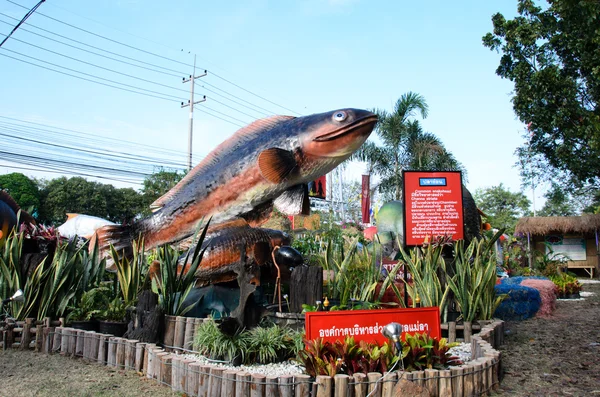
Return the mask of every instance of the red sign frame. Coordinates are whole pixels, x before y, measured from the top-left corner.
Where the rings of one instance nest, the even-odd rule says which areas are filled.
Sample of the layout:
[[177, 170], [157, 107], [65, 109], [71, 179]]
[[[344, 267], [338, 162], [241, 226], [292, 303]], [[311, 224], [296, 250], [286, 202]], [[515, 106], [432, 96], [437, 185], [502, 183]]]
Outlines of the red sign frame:
[[395, 309], [363, 310], [355, 310], [324, 312], [307, 312], [305, 319], [306, 339], [311, 340], [319, 337], [326, 341], [344, 340], [345, 336], [352, 336], [357, 342], [361, 340], [382, 344], [389, 340], [380, 333], [384, 326], [392, 322], [400, 323], [403, 327], [402, 340], [408, 334], [427, 332], [431, 337], [441, 338], [441, 328], [439, 310], [437, 306], [435, 307]]
[[413, 171], [403, 171], [404, 224], [404, 230], [405, 246], [412, 246], [422, 245], [431, 238], [444, 235], [451, 235], [453, 240], [459, 240], [464, 239], [464, 228], [462, 180], [462, 175], [460, 171], [431, 172]]

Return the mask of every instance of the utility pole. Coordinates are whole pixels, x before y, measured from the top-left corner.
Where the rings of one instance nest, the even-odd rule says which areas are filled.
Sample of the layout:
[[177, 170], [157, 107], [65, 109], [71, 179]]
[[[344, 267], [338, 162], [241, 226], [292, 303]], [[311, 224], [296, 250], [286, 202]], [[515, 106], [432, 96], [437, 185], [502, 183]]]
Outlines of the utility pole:
[[194, 57], [194, 63], [193, 74], [188, 77], [190, 78], [183, 78], [183, 83], [191, 82], [190, 96], [190, 100], [188, 100], [188, 103], [181, 103], [182, 108], [189, 106], [190, 107], [189, 120], [188, 152], [188, 171], [192, 170], [192, 146], [193, 124], [193, 115], [194, 105], [202, 102], [206, 101], [206, 96], [202, 96], [204, 98], [198, 101], [194, 101], [194, 93], [195, 79], [203, 77], [207, 75], [207, 71], [206, 69], [202, 75], [195, 76], [196, 64], [196, 54]]

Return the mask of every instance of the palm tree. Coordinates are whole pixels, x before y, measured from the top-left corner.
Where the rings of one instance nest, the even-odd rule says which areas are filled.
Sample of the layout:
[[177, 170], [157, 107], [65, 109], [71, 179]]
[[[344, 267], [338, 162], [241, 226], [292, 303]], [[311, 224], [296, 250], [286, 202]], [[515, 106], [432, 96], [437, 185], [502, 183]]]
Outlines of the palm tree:
[[376, 173], [382, 178], [377, 189], [385, 195], [389, 195], [396, 200], [400, 200], [402, 193], [402, 170], [462, 170], [462, 166], [445, 148], [440, 140], [434, 135], [423, 131], [419, 121], [413, 118], [420, 114], [421, 118], [426, 118], [428, 114], [428, 107], [423, 96], [413, 92], [409, 92], [402, 95], [395, 104], [393, 112], [389, 113], [384, 110], [376, 109], [379, 119], [376, 129], [376, 133], [384, 145], [380, 146], [371, 141], [366, 142], [350, 159], [367, 162], [369, 173]]

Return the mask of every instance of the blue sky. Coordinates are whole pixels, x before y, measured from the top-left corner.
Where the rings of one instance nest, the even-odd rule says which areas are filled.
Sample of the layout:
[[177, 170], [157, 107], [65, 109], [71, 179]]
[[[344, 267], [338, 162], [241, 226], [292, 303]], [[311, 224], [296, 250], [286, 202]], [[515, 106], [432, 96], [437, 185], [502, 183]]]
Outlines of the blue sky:
[[[134, 151], [136, 143], [177, 151], [183, 164], [187, 150], [188, 110], [180, 107], [178, 98], [187, 99], [189, 86], [180, 79], [190, 72], [195, 52], [198, 67], [210, 71], [201, 81], [212, 85], [196, 88], [196, 94], [209, 96], [205, 105], [229, 122], [195, 111], [194, 155], [197, 161], [238, 128], [267, 113], [291, 114], [279, 105], [304, 115], [346, 107], [390, 109], [403, 92], [414, 91], [426, 97], [431, 113], [423, 122], [424, 129], [437, 135], [467, 169], [469, 190], [503, 183], [513, 191], [519, 190], [520, 182], [513, 152], [522, 142], [523, 125], [515, 118], [510, 101], [512, 84], [494, 75], [500, 56], [481, 45], [481, 37], [491, 29], [491, 15], [498, 11], [511, 18], [516, 13], [516, 1], [420, 1], [313, 0], [295, 1], [254, 0], [242, 1], [178, 1], [104, 0], [100, 2], [65, 0], [48, 0], [38, 9], [40, 13], [131, 46], [126, 47], [86, 33], [35, 13], [22, 28], [56, 38], [40, 28], [170, 70], [172, 75], [161, 74], [89, 54], [20, 30], [7, 42], [0, 53], [26, 60], [10, 50], [93, 75], [175, 96], [170, 101], [144, 96], [65, 76], [0, 55], [0, 116], [82, 131], [97, 137], [132, 141], [123, 150]], [[0, 0], [0, 13], [20, 19], [27, 11], [6, 0]], [[32, 44], [105, 68], [148, 80], [140, 81], [51, 53], [24, 43]], [[0, 33], [8, 34], [14, 21], [0, 14]], [[359, 177], [361, 165], [351, 167], [346, 178]], [[10, 0], [30, 9], [38, 0]], [[186, 65], [147, 54], [131, 47], [158, 54]], [[0, 158], [0, 173], [11, 172], [4, 161]], [[226, 100], [228, 93], [237, 96], [236, 103]], [[26, 172], [31, 175], [51, 177], [55, 175]], [[216, 76], [232, 81], [235, 86]]]

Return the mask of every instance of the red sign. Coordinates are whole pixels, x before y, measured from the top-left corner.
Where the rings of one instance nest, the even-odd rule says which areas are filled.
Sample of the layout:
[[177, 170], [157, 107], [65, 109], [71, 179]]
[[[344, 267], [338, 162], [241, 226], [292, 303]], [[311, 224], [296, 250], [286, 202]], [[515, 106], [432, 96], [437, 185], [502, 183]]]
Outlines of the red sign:
[[392, 322], [400, 323], [403, 328], [402, 339], [406, 334], [427, 333], [432, 337], [441, 338], [439, 307], [421, 308], [368, 310], [358, 310], [323, 312], [306, 312], [306, 336], [307, 340], [322, 338], [326, 341], [344, 340], [348, 336], [354, 337], [355, 341], [364, 340], [368, 342], [375, 342], [382, 344], [389, 340], [380, 333], [384, 326]]
[[433, 237], [449, 235], [456, 241], [464, 238], [463, 208], [462, 199], [462, 185], [460, 172], [431, 172], [403, 171], [403, 185], [404, 209], [405, 244], [408, 246], [421, 245]]
[[[388, 274], [392, 272], [398, 265], [399, 267], [395, 275], [395, 281], [400, 282], [405, 279], [404, 270], [405, 272], [405, 265], [399, 264], [400, 260], [394, 260], [387, 258], [383, 258], [382, 263], [382, 267], [386, 270]], [[412, 277], [410, 273], [407, 273], [406, 280], [408, 281], [412, 281]]]

